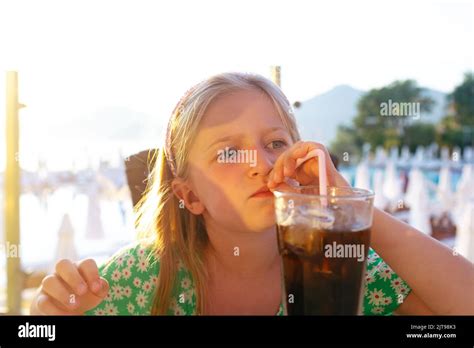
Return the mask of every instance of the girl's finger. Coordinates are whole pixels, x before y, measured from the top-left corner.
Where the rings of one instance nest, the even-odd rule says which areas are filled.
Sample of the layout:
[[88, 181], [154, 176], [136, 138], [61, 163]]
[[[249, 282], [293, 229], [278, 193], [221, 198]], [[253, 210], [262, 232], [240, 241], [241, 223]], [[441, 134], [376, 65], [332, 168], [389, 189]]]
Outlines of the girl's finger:
[[269, 185], [271, 187], [275, 187], [277, 183], [278, 184], [284, 181], [284, 176], [285, 176], [283, 171], [284, 169], [284, 162], [289, 153], [291, 153], [303, 143], [301, 141], [292, 145], [292, 147], [279, 156], [279, 157], [275, 163], [272, 172], [270, 176]]
[[311, 145], [311, 143], [302, 143], [287, 154], [283, 159], [283, 173], [285, 177], [291, 177], [295, 172], [296, 167], [296, 163], [299, 158], [303, 158], [308, 152], [314, 149], [314, 145]]
[[76, 309], [79, 304], [76, 296], [70, 290], [64, 282], [60, 280], [60, 278], [54, 275], [49, 275], [43, 279], [42, 284], [42, 291], [53, 299], [57, 301], [66, 308], [71, 309]]
[[67, 285], [79, 296], [84, 295], [87, 291], [87, 284], [83, 277], [80, 274], [75, 264], [69, 260], [65, 259], [60, 261], [56, 264], [56, 272]]
[[281, 183], [275, 186], [275, 188], [272, 188], [271, 191], [277, 190], [281, 190], [287, 192], [293, 192], [297, 193], [298, 192], [295, 188], [295, 187], [284, 181], [284, 182]]
[[108, 281], [101, 277], [100, 279], [101, 285], [101, 290], [95, 295], [101, 298], [105, 298], [107, 295], [109, 291], [109, 286]]
[[44, 294], [40, 294], [37, 299], [36, 306], [39, 311], [44, 315], [71, 315], [72, 313], [63, 310], [57, 307], [53, 302], [48, 295]]
[[92, 259], [86, 259], [78, 263], [78, 270], [82, 277], [86, 280], [90, 290], [94, 293], [97, 294], [101, 293], [102, 288], [103, 284], [100, 279], [98, 268], [96, 262]]

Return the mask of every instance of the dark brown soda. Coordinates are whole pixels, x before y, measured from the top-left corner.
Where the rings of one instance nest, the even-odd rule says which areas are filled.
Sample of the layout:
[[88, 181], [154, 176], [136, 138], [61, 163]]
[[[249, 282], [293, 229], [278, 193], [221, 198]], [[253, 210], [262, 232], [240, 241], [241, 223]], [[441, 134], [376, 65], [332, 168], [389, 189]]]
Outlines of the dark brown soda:
[[[370, 228], [357, 231], [340, 231], [316, 229], [301, 225], [277, 226], [279, 251], [282, 257], [284, 282], [286, 295], [286, 306], [288, 315], [355, 315], [360, 314], [360, 310], [364, 281], [364, 275], [366, 267], [366, 261], [370, 240]], [[338, 245], [364, 245], [363, 253], [364, 253], [363, 261], [359, 261], [357, 257], [325, 257], [326, 245], [334, 246], [333, 241]]]

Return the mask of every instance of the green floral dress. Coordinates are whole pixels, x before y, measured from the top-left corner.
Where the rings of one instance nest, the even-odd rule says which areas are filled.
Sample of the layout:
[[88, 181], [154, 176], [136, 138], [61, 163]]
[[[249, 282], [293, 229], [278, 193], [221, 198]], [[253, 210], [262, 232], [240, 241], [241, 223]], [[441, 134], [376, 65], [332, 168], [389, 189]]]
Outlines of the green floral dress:
[[[104, 301], [93, 309], [84, 314], [89, 315], [150, 315], [160, 267], [160, 263], [152, 251], [151, 247], [137, 243], [123, 249], [118, 252], [99, 268], [100, 275], [109, 281], [110, 289]], [[369, 249], [365, 279], [364, 305], [363, 310], [364, 315], [391, 315], [396, 308], [400, 305], [409, 293], [411, 289], [380, 257], [373, 249]], [[196, 294], [191, 275], [181, 261], [178, 265], [178, 285], [173, 295], [167, 315], [196, 315]], [[283, 306], [281, 305], [276, 315], [283, 315]]]

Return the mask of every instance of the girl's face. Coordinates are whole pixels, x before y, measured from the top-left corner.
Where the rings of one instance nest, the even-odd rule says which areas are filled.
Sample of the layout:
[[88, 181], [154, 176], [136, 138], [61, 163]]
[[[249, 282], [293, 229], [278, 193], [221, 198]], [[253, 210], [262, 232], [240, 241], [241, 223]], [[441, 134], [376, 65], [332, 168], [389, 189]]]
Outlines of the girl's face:
[[202, 213], [207, 226], [211, 224], [218, 227], [240, 231], [263, 231], [273, 227], [275, 223], [273, 196], [266, 186], [269, 174], [278, 156], [293, 143], [290, 134], [279, 117], [277, 110], [267, 95], [257, 89], [234, 92], [220, 97], [211, 104], [204, 116], [189, 155], [189, 177], [187, 181], [194, 197], [202, 206]]

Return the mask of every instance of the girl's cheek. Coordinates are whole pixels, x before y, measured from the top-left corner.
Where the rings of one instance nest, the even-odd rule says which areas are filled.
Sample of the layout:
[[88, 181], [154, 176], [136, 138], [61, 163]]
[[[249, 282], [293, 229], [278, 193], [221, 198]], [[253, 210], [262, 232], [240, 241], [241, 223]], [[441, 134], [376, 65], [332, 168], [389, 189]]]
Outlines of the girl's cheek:
[[225, 179], [235, 178], [241, 179], [248, 169], [248, 165], [231, 163], [227, 163], [223, 164], [219, 163], [215, 163], [217, 164], [212, 165], [210, 169], [211, 169], [211, 173], [210, 173], [213, 177], [217, 177]]

